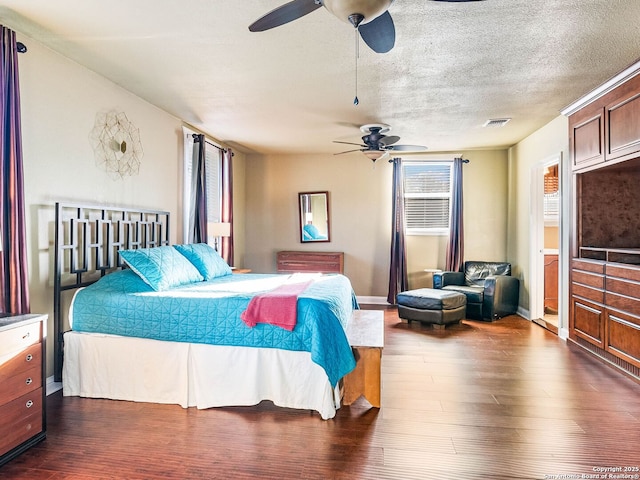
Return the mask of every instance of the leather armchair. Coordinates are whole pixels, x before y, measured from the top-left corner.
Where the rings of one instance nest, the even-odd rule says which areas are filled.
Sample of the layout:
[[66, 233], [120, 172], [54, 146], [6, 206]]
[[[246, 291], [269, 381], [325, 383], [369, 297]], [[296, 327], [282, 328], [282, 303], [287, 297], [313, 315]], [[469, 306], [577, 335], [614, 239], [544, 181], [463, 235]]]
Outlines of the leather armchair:
[[504, 262], [493, 262], [469, 261], [464, 264], [464, 272], [455, 272], [447, 271], [435, 273], [433, 277], [433, 284], [435, 289], [444, 289], [463, 293], [467, 296], [466, 317], [489, 321], [516, 313], [519, 300], [519, 280], [511, 275], [511, 264]]

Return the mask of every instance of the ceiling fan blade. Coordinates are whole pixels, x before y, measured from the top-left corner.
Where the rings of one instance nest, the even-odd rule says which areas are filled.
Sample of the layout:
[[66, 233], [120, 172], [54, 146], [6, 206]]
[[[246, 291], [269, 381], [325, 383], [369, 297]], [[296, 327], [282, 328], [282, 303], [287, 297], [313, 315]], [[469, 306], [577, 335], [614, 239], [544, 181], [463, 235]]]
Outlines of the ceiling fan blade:
[[362, 149], [352, 149], [354, 150], [349, 150], [341, 152], [335, 153], [333, 154], [335, 155], [339, 155], [343, 154], [350, 153], [358, 151], [362, 151]]
[[333, 143], [338, 143], [343, 144], [354, 145], [366, 148], [368, 146], [366, 145], [351, 142], [337, 141], [333, 141]]
[[395, 29], [393, 21], [388, 11], [368, 23], [360, 25], [358, 28], [361, 37], [368, 46], [377, 53], [385, 53], [389, 51], [394, 47], [395, 41]]
[[249, 26], [250, 32], [258, 32], [263, 31], [288, 23], [312, 12], [321, 7], [322, 3], [316, 3], [315, 0], [293, 0], [275, 9], [261, 17]]
[[429, 148], [425, 146], [415, 145], [390, 145], [385, 148], [385, 150], [394, 151], [425, 151]]
[[385, 136], [379, 140], [382, 144], [387, 146], [395, 143], [399, 141], [401, 137], [397, 136]]

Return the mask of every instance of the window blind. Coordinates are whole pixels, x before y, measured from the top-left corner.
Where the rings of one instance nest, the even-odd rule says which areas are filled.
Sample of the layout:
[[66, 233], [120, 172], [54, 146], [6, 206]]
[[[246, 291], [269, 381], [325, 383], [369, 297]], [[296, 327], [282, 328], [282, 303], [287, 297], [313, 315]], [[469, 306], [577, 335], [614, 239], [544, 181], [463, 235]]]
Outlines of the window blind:
[[405, 201], [405, 225], [408, 233], [414, 233], [445, 230], [449, 228], [451, 188], [451, 163], [417, 162], [408, 162], [403, 165], [403, 174]]

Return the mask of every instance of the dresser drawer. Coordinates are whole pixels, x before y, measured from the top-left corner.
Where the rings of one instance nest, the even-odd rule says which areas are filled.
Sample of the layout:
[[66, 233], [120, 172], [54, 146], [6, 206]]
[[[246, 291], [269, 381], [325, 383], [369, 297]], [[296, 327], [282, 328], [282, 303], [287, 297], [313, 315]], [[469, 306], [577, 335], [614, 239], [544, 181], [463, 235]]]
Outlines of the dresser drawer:
[[640, 283], [624, 280], [612, 277], [606, 277], [606, 291], [628, 296], [636, 298], [640, 298]]
[[604, 304], [604, 290], [594, 288], [579, 284], [573, 283], [571, 291], [572, 295], [577, 297], [581, 297], [596, 303], [600, 304]]
[[606, 306], [624, 312], [626, 312], [632, 315], [640, 316], [640, 299], [617, 294], [612, 292], [605, 292], [605, 302]]
[[572, 269], [576, 270], [580, 270], [603, 274], [604, 272], [604, 263], [602, 262], [593, 261], [578, 259], [572, 259]]
[[29, 346], [40, 342], [41, 338], [41, 322], [37, 322], [2, 331], [0, 331], [0, 357], [15, 351], [19, 351], [24, 349]]
[[43, 430], [42, 387], [27, 394], [22, 396], [7, 404], [0, 406], [0, 416], [3, 420], [0, 423], [0, 456], [16, 446], [28, 440]]
[[42, 359], [42, 343], [39, 343], [32, 345], [21, 351], [17, 352], [15, 351], [4, 355], [0, 355], [0, 385], [4, 385], [5, 381], [10, 377], [18, 373], [26, 371], [35, 368], [33, 367], [40, 368]]
[[604, 276], [597, 274], [584, 272], [580, 272], [573, 270], [571, 277], [572, 282], [594, 287], [598, 289], [604, 289]]
[[344, 265], [344, 252], [316, 252], [294, 251], [282, 251], [277, 253], [277, 271], [281, 273], [308, 272], [335, 273], [343, 273]]
[[25, 371], [19, 372], [7, 378], [3, 379], [0, 391], [0, 405], [2, 405], [15, 399], [15, 398], [28, 393], [42, 386], [42, 372], [40, 364], [34, 364], [33, 366]]
[[631, 266], [614, 265], [608, 264], [606, 267], [606, 275], [609, 277], [615, 277], [640, 282], [640, 268]]

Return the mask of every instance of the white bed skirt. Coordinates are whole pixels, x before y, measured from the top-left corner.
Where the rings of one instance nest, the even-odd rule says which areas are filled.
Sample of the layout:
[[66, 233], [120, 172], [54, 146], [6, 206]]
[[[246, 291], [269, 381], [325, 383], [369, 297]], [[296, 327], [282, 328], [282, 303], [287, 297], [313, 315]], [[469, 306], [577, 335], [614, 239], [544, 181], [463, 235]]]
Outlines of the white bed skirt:
[[332, 388], [324, 370], [311, 360], [311, 353], [265, 348], [220, 346], [161, 341], [101, 334], [90, 334], [70, 331], [64, 334], [63, 395], [180, 405], [184, 408], [195, 407], [201, 409], [226, 406], [249, 406], [268, 400], [281, 407], [315, 410], [325, 419], [333, 418], [340, 405], [340, 388]]

